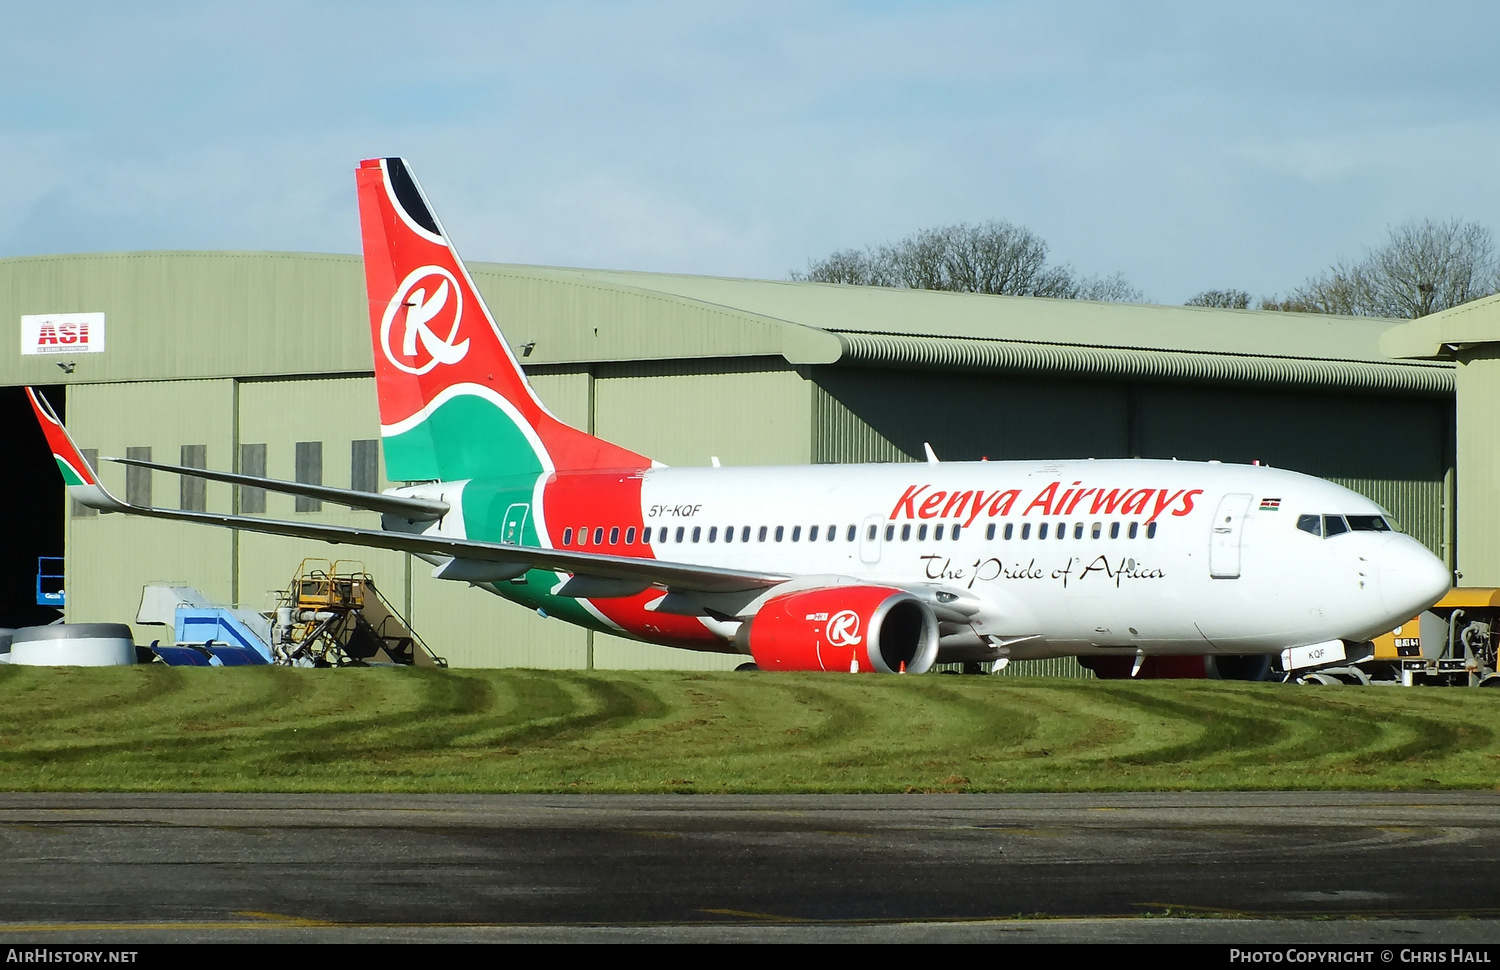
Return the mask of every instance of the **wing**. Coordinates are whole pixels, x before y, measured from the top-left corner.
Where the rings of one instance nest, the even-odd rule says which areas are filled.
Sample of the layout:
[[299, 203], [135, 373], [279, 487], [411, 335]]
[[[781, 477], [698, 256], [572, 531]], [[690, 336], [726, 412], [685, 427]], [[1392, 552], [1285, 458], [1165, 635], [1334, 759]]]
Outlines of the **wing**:
[[[618, 596], [656, 585], [675, 592], [730, 593], [767, 589], [786, 582], [790, 576], [696, 565], [452, 538], [420, 532], [389, 531], [142, 506], [122, 501], [105, 489], [50, 406], [31, 388], [25, 389], [72, 498], [102, 512], [115, 512], [264, 533], [407, 552], [443, 562], [434, 574], [442, 578], [480, 582], [505, 580], [535, 568], [572, 573], [575, 591], [564, 588], [564, 595]], [[298, 494], [305, 494], [406, 516], [421, 510], [419, 526], [432, 523], [431, 508], [418, 510], [399, 497], [318, 487], [318, 494], [302, 484], [173, 466], [128, 460], [122, 462]], [[397, 506], [381, 510], [373, 502], [397, 499]]]
[[354, 508], [401, 516], [414, 521], [435, 521], [450, 511], [448, 503], [438, 500], [346, 489], [266, 478], [127, 458], [101, 457], [103, 461], [158, 470], [205, 479], [328, 501]]

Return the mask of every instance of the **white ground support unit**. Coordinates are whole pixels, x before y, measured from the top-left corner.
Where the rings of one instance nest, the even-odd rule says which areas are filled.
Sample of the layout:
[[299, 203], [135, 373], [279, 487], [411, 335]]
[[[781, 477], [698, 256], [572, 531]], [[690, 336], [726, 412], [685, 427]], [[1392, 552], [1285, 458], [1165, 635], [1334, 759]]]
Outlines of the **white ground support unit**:
[[51, 666], [109, 666], [135, 664], [136, 658], [133, 636], [129, 626], [117, 623], [83, 623], [28, 627], [16, 630], [13, 635], [9, 662], [18, 665]]

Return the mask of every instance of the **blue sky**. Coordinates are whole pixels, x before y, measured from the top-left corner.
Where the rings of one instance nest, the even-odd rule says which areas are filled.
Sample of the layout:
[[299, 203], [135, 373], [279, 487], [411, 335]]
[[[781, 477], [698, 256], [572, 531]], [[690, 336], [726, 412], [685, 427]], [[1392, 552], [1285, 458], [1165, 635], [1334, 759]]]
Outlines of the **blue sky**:
[[774, 278], [834, 249], [891, 241], [919, 228], [999, 217], [1032, 228], [1081, 273], [1121, 273], [1156, 302], [1176, 303], [1209, 286], [1284, 293], [1341, 256], [1356, 256], [1407, 218], [1463, 218], [1500, 231], [1500, 69], [1494, 63], [1500, 6], [1482, 3], [908, 3], [34, 3], [0, 1], [0, 256], [160, 248], [358, 251], [352, 170], [360, 157], [406, 155], [466, 259]]

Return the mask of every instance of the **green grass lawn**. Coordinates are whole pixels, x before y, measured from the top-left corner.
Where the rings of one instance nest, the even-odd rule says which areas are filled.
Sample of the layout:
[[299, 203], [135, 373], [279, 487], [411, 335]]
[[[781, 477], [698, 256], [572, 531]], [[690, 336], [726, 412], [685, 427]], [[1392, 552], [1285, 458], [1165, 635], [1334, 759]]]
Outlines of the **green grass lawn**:
[[0, 668], [0, 790], [524, 792], [821, 792], [1495, 788], [1500, 780], [1500, 747], [1493, 724], [1500, 690], [1319, 687], [1192, 681], [1112, 682], [986, 677], [500, 670], [175, 668], [153, 665], [128, 668]]

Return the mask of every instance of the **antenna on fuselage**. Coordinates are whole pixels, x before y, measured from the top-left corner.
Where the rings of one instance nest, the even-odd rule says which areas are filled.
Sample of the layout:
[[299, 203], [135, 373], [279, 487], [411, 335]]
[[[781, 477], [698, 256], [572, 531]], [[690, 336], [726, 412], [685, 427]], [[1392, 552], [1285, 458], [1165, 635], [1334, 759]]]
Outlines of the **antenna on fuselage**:
[[924, 442], [924, 452], [928, 463], [933, 464], [939, 463], [939, 460], [929, 442]]

